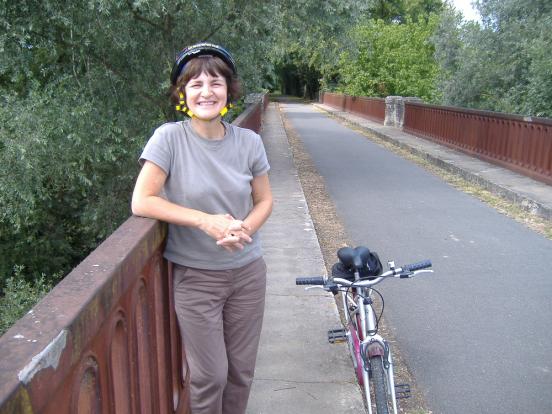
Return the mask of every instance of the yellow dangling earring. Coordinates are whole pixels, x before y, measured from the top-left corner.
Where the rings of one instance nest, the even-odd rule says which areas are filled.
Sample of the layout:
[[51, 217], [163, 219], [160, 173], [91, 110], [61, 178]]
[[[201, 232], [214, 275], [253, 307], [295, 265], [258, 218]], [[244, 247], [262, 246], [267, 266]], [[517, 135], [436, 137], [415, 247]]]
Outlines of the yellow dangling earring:
[[187, 108], [184, 94], [181, 92], [179, 92], [179, 103], [175, 108], [176, 110], [185, 114], [191, 117], [193, 116], [193, 113]]
[[229, 109], [233, 108], [233, 106], [230, 102], [228, 105], [223, 108], [220, 112], [220, 115], [223, 117], [227, 114]]

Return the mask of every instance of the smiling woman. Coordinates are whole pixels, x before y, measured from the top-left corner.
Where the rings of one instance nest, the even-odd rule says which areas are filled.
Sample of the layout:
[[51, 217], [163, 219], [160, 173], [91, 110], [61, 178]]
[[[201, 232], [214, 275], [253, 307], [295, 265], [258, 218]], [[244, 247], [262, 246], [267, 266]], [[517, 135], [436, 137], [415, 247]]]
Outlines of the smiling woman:
[[195, 118], [205, 121], [209, 121], [218, 117], [227, 105], [227, 84], [224, 77], [217, 75], [213, 76], [206, 72], [202, 72], [197, 76], [191, 79], [185, 86], [185, 91], [186, 103], [189, 110], [194, 114]]
[[257, 232], [272, 212], [272, 196], [267, 174], [269, 167], [261, 137], [252, 131], [237, 127], [221, 120], [229, 104], [240, 92], [234, 60], [224, 48], [212, 44], [198, 44], [185, 49], [177, 58], [171, 76], [171, 96], [178, 110], [192, 118], [182, 122], [166, 123], [158, 128], [148, 142], [140, 158], [143, 167], [137, 180], [132, 201], [132, 209], [135, 214], [169, 222], [169, 231], [164, 257], [174, 263], [174, 301], [191, 378], [190, 395], [192, 414], [244, 414], [252, 381], [263, 316], [266, 284], [266, 269]]
[[[171, 100], [176, 104], [176, 109], [188, 115], [193, 119], [199, 117], [189, 106], [195, 103], [190, 100], [199, 93], [203, 93], [202, 98], [211, 98], [205, 93], [216, 92], [221, 93], [223, 90], [226, 95], [226, 99], [219, 101], [222, 106], [219, 112], [220, 116], [224, 116], [232, 101], [235, 101], [239, 96], [241, 87], [236, 71], [233, 60], [228, 59], [228, 55], [222, 53], [218, 54], [218, 49], [206, 49], [202, 51], [213, 53], [211, 54], [192, 55], [185, 53], [191, 48], [187, 48], [181, 53], [185, 56], [194, 56], [195, 58], [190, 60], [178, 59], [171, 75]], [[208, 84], [211, 88], [209, 90], [205, 88]]]

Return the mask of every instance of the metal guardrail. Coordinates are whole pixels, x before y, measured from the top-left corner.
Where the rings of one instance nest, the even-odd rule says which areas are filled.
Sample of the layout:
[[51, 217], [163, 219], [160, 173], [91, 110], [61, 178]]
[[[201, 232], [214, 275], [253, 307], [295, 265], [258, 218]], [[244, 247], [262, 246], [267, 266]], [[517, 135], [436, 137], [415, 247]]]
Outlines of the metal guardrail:
[[247, 128], [259, 133], [261, 127], [262, 121], [262, 114], [266, 108], [269, 102], [268, 95], [263, 93], [259, 100], [254, 104], [249, 106], [246, 111], [245, 111], [236, 118], [233, 123], [242, 127]]
[[[41, 301], [0, 338], [0, 414], [39, 413], [73, 414], [78, 413], [151, 413], [158, 414], [173, 413], [182, 414], [189, 413], [189, 379], [173, 305], [171, 264], [162, 257], [167, 228], [159, 221], [132, 216], [67, 276]], [[263, 101], [249, 107], [233, 124], [260, 129]]]
[[446, 107], [406, 102], [405, 107], [404, 131], [424, 137], [467, 153], [471, 155], [502, 166], [522, 174], [552, 185], [552, 119], [528, 117], [484, 111], [450, 107]]
[[347, 95], [323, 92], [321, 101], [322, 103], [333, 107], [342, 111], [354, 113], [354, 114], [379, 122], [383, 122], [385, 118], [385, 111], [386, 107], [385, 103], [385, 99], [381, 98], [357, 97]]
[[[405, 99], [403, 129], [408, 132], [437, 142], [543, 182], [552, 185], [552, 119], [533, 117], [524, 117], [515, 115], [461, 108], [430, 105], [412, 102]], [[322, 103], [343, 111], [351, 112], [378, 122], [385, 121], [385, 100], [378, 98], [355, 97], [325, 92], [322, 97]]]

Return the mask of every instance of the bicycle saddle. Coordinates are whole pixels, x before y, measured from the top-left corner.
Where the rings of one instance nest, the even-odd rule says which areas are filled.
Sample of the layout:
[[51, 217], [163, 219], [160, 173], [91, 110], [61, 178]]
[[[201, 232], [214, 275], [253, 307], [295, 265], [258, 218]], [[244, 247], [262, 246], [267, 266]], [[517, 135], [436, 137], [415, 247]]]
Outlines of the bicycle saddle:
[[345, 265], [347, 268], [351, 268], [354, 270], [360, 270], [367, 264], [370, 254], [370, 250], [363, 246], [359, 246], [354, 248], [348, 247], [343, 247], [338, 250], [337, 255], [341, 263]]
[[332, 269], [332, 274], [335, 276], [342, 277], [346, 276], [353, 277], [355, 270], [358, 270], [361, 277], [377, 276], [382, 273], [382, 266], [377, 253], [371, 251], [367, 248], [363, 246], [359, 246], [355, 248], [347, 247], [340, 248], [337, 253], [340, 263], [335, 264]]

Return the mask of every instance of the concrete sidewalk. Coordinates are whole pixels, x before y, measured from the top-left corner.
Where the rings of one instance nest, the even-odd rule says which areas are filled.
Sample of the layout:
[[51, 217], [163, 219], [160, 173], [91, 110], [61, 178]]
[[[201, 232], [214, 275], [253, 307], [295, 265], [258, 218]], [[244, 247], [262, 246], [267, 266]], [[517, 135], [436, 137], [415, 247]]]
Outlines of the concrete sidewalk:
[[345, 344], [328, 344], [326, 330], [340, 327], [338, 312], [332, 295], [317, 289], [308, 291], [295, 285], [295, 276], [325, 275], [324, 264], [318, 241], [293, 161], [283, 124], [275, 104], [270, 104], [265, 114], [262, 134], [271, 167], [270, 178], [275, 201], [272, 215], [262, 230], [263, 247], [268, 268], [268, 283], [264, 323], [255, 376], [247, 412], [253, 414], [359, 413], [364, 409], [361, 393], [355, 379], [351, 361]]
[[480, 185], [492, 192], [511, 201], [524, 209], [552, 221], [552, 186], [543, 183], [501, 167], [464, 154], [449, 148], [404, 132], [397, 128], [386, 126], [350, 113], [341, 111], [326, 105], [313, 104], [318, 108], [369, 131], [381, 138], [401, 147], [453, 173], [461, 176], [469, 181]]

